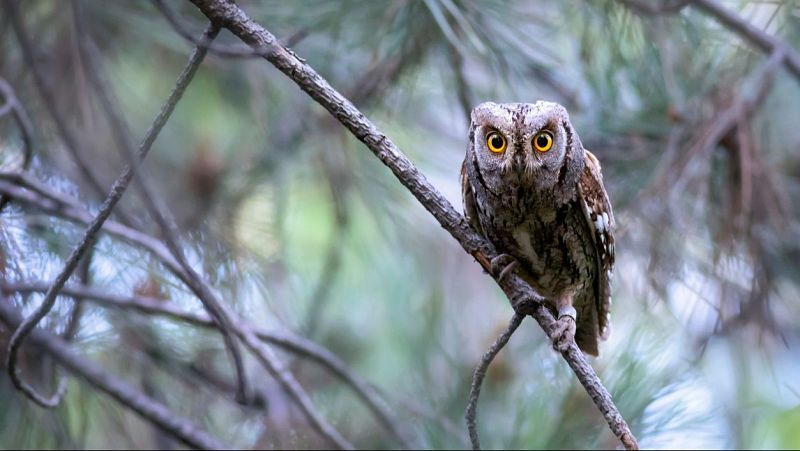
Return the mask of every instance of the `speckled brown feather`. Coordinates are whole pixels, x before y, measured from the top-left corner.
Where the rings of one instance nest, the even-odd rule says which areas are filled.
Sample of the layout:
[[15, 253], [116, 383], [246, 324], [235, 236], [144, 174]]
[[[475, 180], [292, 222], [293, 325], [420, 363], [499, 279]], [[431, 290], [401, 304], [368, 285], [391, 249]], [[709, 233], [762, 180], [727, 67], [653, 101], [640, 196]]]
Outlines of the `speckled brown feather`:
[[606, 338], [609, 331], [609, 319], [611, 303], [610, 292], [610, 285], [615, 257], [613, 229], [615, 224], [612, 208], [602, 181], [601, 167], [596, 157], [586, 149], [586, 162], [583, 173], [578, 183], [579, 195], [583, 203], [585, 216], [590, 229], [594, 232], [597, 266], [597, 277], [595, 283], [596, 304], [599, 330], [601, 338]]
[[[594, 156], [585, 150], [563, 106], [548, 102], [501, 104], [488, 102], [477, 106], [472, 112], [468, 147], [461, 169], [461, 180], [465, 216], [475, 230], [487, 237], [500, 252], [513, 256], [519, 263], [517, 271], [538, 293], [545, 297], [555, 313], [565, 302], [576, 309], [574, 339], [579, 348], [588, 354], [599, 355], [598, 340], [608, 334], [608, 326], [610, 270], [613, 264], [613, 214], [603, 187], [599, 164]], [[553, 134], [552, 150], [538, 152], [531, 147], [533, 137], [543, 129]], [[490, 152], [486, 145], [487, 135], [501, 133], [508, 144], [506, 151]]]
[[463, 161], [461, 167], [460, 175], [461, 180], [463, 207], [465, 217], [472, 227], [479, 233], [483, 235], [484, 233], [478, 219], [477, 204], [468, 179], [468, 175], [466, 169], [466, 161]]

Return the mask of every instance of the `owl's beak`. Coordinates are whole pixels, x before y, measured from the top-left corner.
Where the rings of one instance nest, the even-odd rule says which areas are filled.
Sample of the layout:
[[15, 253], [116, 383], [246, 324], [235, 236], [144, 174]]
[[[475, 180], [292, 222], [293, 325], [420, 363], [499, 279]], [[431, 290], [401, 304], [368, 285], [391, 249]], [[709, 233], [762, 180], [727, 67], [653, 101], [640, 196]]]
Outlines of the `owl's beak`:
[[523, 152], [515, 152], [512, 159], [513, 165], [515, 171], [520, 172], [524, 171], [527, 165], [525, 156]]

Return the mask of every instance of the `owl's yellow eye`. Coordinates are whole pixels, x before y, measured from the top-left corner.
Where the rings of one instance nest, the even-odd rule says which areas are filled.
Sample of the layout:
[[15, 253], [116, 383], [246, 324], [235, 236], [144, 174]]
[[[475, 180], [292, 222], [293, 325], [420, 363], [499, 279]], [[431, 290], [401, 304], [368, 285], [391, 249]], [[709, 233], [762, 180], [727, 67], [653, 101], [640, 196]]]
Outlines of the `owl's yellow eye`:
[[553, 144], [553, 136], [551, 132], [547, 131], [541, 131], [534, 137], [533, 142], [533, 146], [537, 151], [542, 152], [546, 152], [550, 150]]
[[487, 145], [490, 151], [496, 153], [500, 153], [504, 152], [507, 146], [507, 142], [504, 136], [496, 131], [492, 131], [487, 136]]

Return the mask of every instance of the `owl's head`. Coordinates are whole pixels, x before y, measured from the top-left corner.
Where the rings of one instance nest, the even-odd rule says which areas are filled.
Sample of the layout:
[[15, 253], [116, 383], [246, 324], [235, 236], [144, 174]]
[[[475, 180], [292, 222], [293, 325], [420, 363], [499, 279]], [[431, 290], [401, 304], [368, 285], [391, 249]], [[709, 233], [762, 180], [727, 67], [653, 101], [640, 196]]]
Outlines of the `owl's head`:
[[544, 189], [575, 180], [575, 172], [581, 170], [576, 166], [583, 162], [582, 154], [583, 149], [578, 137], [572, 128], [566, 109], [557, 103], [540, 101], [535, 103], [514, 103], [500, 104], [488, 102], [479, 105], [471, 112], [470, 145], [479, 171], [489, 184], [498, 185], [511, 181], [521, 185]]

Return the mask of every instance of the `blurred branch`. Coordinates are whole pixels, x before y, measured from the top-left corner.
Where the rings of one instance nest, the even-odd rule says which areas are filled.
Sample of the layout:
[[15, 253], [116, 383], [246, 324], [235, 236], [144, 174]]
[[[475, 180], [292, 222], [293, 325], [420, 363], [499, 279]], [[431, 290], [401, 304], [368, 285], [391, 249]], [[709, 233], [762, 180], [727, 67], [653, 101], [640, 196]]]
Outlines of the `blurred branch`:
[[667, 187], [675, 184], [676, 179], [687, 176], [691, 172], [685, 170], [694, 158], [707, 157], [726, 136], [745, 119], [749, 119], [763, 103], [772, 86], [777, 70], [785, 59], [784, 48], [779, 48], [759, 68], [754, 76], [752, 92], [747, 95], [739, 95], [732, 105], [726, 109], [715, 114], [712, 122], [702, 129], [703, 133], [696, 143], [681, 156], [670, 170], [662, 172], [652, 185], [650, 193], [657, 193]]
[[[179, 35], [187, 41], [197, 46], [201, 45], [211, 53], [221, 57], [236, 58], [259, 58], [265, 56], [265, 49], [256, 49], [245, 46], [228, 46], [217, 44], [211, 42], [203, 43], [194, 36], [180, 21], [171, 9], [167, 6], [163, 0], [151, 0], [154, 5]], [[301, 30], [288, 37], [283, 44], [288, 47], [294, 46], [307, 36], [307, 30]]]
[[476, 423], [478, 398], [481, 390], [481, 386], [489, 366], [494, 358], [507, 343], [526, 315], [515, 312], [507, 328], [497, 339], [484, 355], [480, 363], [475, 370], [470, 390], [469, 398], [465, 416], [468, 428], [471, 443], [474, 450], [481, 450]]
[[[89, 78], [99, 98], [101, 106], [111, 125], [117, 144], [133, 168], [138, 164], [129, 129], [115, 100], [108, 82], [105, 78], [99, 57], [88, 34], [79, 32], [79, 50], [88, 67]], [[172, 222], [165, 219], [164, 208], [156, 205], [155, 197], [149, 185], [139, 171], [134, 171], [134, 180], [149, 213], [161, 227], [167, 246], [192, 280], [193, 284], [198, 285], [200, 282], [185, 259], [177, 243], [176, 234], [170, 226]], [[236, 396], [241, 400], [248, 399], [250, 391], [240, 347], [230, 332], [230, 328], [225, 326], [221, 315], [212, 298], [200, 299], [209, 313], [220, 325], [219, 329], [232, 359], [236, 372], [239, 390]], [[83, 30], [83, 20], [79, 3], [74, 2], [72, 10], [76, 28]], [[204, 34], [200, 42], [210, 42], [213, 36]], [[197, 293], [203, 291], [198, 288]]]
[[[162, 430], [190, 447], [198, 449], [220, 449], [227, 448], [206, 432], [199, 429], [188, 420], [171, 411], [167, 407], [135, 389], [123, 381], [107, 373], [98, 365], [77, 355], [63, 340], [50, 333], [37, 329], [30, 334], [30, 341], [71, 372], [84, 378], [89, 384], [117, 400], [125, 407], [133, 411]], [[5, 297], [0, 295], [0, 320], [12, 329], [19, 327], [23, 321], [20, 314]]]
[[[291, 79], [312, 98], [325, 108], [373, 152], [384, 164], [388, 166], [399, 180], [458, 242], [471, 255], [491, 274], [490, 258], [498, 255], [493, 245], [484, 238], [475, 233], [441, 193], [433, 187], [404, 154], [357, 109], [308, 65], [293, 53], [282, 47], [271, 33], [253, 21], [235, 4], [222, 0], [192, 0], [195, 5], [213, 22], [225, 27], [253, 48], [267, 48], [266, 59]], [[569, 349], [562, 354], [605, 418], [611, 429], [626, 448], [633, 449], [638, 447], [636, 440], [608, 393], [578, 347], [573, 342]], [[551, 339], [554, 332], [555, 320], [540, 296], [533, 291], [530, 286], [515, 274], [500, 279], [493, 275], [517, 312], [532, 315]]]
[[680, 0], [659, 2], [650, 0], [620, 0], [624, 5], [639, 13], [648, 14], [672, 14], [680, 12], [684, 7], [692, 3], [692, 0]]
[[[280, 347], [287, 351], [315, 362], [330, 372], [341, 381], [350, 387], [375, 415], [381, 424], [399, 439], [404, 439], [399, 426], [375, 389], [365, 380], [351, 369], [347, 364], [326, 348], [301, 336], [284, 332], [278, 332], [255, 329], [254, 333], [262, 340]], [[208, 316], [191, 313], [161, 300], [138, 296], [119, 296], [81, 285], [67, 285], [60, 292], [64, 295], [82, 298], [108, 308], [116, 308], [132, 310], [145, 314], [158, 315], [189, 324], [206, 328], [216, 328], [214, 321]], [[49, 285], [41, 282], [5, 283], [0, 282], [0, 294], [46, 292]]]
[[7, 12], [15, 34], [20, 45], [22, 56], [32, 75], [37, 89], [45, 105], [47, 111], [56, 126], [57, 132], [85, 180], [98, 197], [103, 197], [105, 190], [88, 163], [80, 152], [78, 141], [69, 129], [63, 116], [58, 109], [54, 93], [48, 85], [44, 75], [45, 71], [38, 61], [28, 33], [23, 21], [19, 14], [19, 0], [4, 0], [3, 5]]
[[[112, 187], [99, 212], [85, 232], [79, 244], [75, 247], [38, 308], [19, 325], [8, 343], [7, 370], [15, 386], [35, 402], [45, 407], [55, 407], [59, 402], [59, 396], [47, 398], [38, 393], [35, 388], [23, 380], [17, 365], [17, 355], [24, 340], [53, 307], [59, 291], [71, 276], [81, 259], [96, 241], [100, 230], [129, 185], [137, 168], [135, 163], [127, 166]], [[179, 77], [173, 90], [146, 134], [139, 148], [139, 162], [144, 159], [160, 131], [165, 124], [205, 56], [205, 51], [199, 48], [193, 54]], [[204, 34], [204, 39], [213, 39], [219, 30], [211, 25]]]
[[800, 81], [800, 54], [784, 41], [757, 28], [741, 18], [734, 12], [722, 6], [714, 0], [694, 0], [692, 4], [715, 18], [724, 26], [742, 37], [757, 47], [765, 53], [772, 54], [779, 51], [784, 53], [783, 65]]
[[777, 37], [763, 31], [741, 18], [734, 12], [722, 6], [715, 0], [695, 0], [691, 1], [679, 0], [674, 3], [668, 3], [660, 4], [637, 0], [619, 0], [625, 5], [639, 13], [652, 14], [677, 13], [686, 6], [690, 5], [696, 7], [714, 18], [724, 26], [767, 54], [772, 54], [778, 51], [786, 53], [782, 63], [794, 76], [800, 80], [800, 54], [787, 43]]
[[303, 329], [308, 337], [312, 337], [318, 332], [319, 322], [337, 276], [340, 271], [343, 249], [343, 244], [349, 224], [349, 213], [346, 200], [337, 180], [338, 172], [332, 167], [333, 163], [326, 160], [327, 154], [323, 154], [323, 171], [327, 179], [333, 210], [333, 228], [330, 235], [330, 239], [322, 271], [318, 281], [312, 293], [310, 304]]
[[[259, 362], [278, 382], [281, 386], [299, 406], [315, 429], [341, 448], [353, 448], [319, 414], [314, 408], [309, 397], [297, 381], [277, 359], [270, 349], [263, 346], [254, 332], [224, 304], [220, 302], [216, 294], [205, 284], [196, 284], [162, 242], [154, 238], [115, 222], [109, 221], [103, 226], [108, 232], [151, 252], [191, 289], [201, 290], [200, 294], [194, 293], [203, 299], [211, 299], [219, 309], [227, 326], [234, 332], [253, 353]], [[0, 192], [10, 196], [20, 203], [34, 206], [47, 213], [80, 223], [89, 223], [93, 219], [86, 210], [63, 207], [73, 202], [66, 199], [64, 203], [59, 203], [14, 186], [4, 181], [4, 174], [0, 173]]]
[[[22, 171], [27, 170], [32, 160], [33, 149], [32, 145], [33, 133], [33, 129], [29, 118], [24, 108], [18, 100], [12, 87], [6, 80], [0, 77], [0, 92], [4, 98], [4, 103], [0, 108], [0, 117], [10, 113], [13, 117], [19, 129], [23, 144], [23, 154]], [[0, 211], [1, 213], [8, 200], [6, 197], [0, 196]]]

